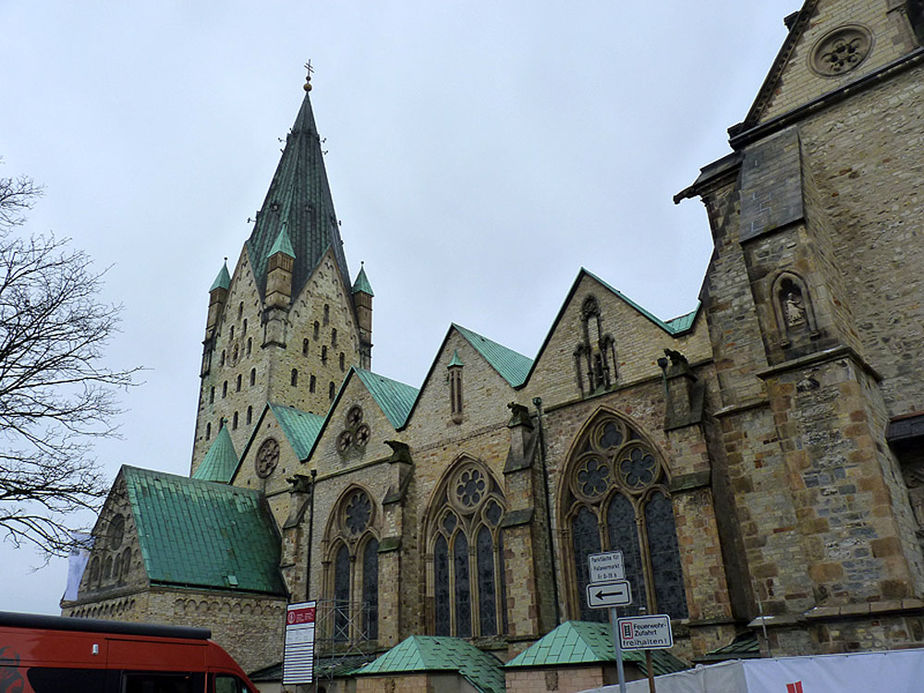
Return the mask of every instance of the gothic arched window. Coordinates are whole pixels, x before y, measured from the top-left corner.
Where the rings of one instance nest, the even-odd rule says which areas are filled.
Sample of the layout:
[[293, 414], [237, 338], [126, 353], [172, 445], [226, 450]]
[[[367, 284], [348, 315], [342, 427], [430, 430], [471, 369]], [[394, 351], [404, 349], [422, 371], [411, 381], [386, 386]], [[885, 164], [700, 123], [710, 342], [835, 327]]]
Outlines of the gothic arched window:
[[650, 613], [668, 613], [674, 618], [684, 618], [688, 613], [672, 504], [667, 489], [667, 470], [659, 455], [635, 428], [614, 413], [603, 411], [596, 416], [579, 436], [566, 470], [560, 510], [562, 526], [571, 534], [564, 548], [569, 554], [569, 600], [571, 613], [583, 620], [606, 620], [606, 610], [587, 608], [586, 587], [589, 581], [587, 559], [590, 554], [614, 550], [622, 551], [626, 578], [630, 582], [633, 599], [632, 606], [621, 607], [621, 615], [637, 614], [642, 606]]
[[332, 631], [330, 635], [336, 642], [355, 642], [361, 640], [376, 640], [378, 636], [378, 594], [379, 578], [378, 555], [379, 543], [374, 527], [376, 517], [374, 505], [368, 493], [364, 489], [353, 488], [342, 497], [331, 517], [326, 534], [326, 541], [329, 547], [326, 562], [329, 588], [328, 592], [334, 603], [334, 615], [331, 625]]
[[432, 626], [435, 634], [462, 637], [494, 636], [507, 631], [503, 577], [503, 549], [500, 525], [507, 505], [500, 487], [485, 467], [469, 458], [463, 458], [455, 464], [444, 479], [433, 501], [428, 533], [430, 579], [428, 585], [433, 601]]

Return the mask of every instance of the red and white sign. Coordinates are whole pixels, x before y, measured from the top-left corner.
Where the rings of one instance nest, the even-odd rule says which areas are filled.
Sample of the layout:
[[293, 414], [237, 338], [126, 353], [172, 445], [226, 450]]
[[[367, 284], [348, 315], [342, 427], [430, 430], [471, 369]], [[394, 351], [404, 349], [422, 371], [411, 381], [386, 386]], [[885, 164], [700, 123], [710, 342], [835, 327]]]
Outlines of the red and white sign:
[[313, 677], [316, 607], [316, 601], [292, 604], [287, 607], [283, 671], [283, 685], [292, 685], [312, 683]]
[[618, 618], [617, 622], [621, 649], [626, 650], [653, 649], [666, 649], [673, 646], [673, 640], [669, 614]]

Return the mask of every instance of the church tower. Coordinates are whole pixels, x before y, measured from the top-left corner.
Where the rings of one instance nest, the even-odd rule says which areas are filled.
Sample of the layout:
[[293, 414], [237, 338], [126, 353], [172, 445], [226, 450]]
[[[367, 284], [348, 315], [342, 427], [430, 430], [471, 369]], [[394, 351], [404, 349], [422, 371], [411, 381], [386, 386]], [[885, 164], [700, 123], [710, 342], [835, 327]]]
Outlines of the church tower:
[[324, 416], [351, 365], [371, 367], [372, 289], [363, 269], [351, 283], [309, 95], [311, 83], [305, 83], [305, 94], [263, 204], [232, 273], [225, 263], [211, 287], [201, 370], [201, 384], [191, 468], [193, 473], [223, 428], [227, 426], [236, 454], [240, 455], [266, 402], [273, 402]]

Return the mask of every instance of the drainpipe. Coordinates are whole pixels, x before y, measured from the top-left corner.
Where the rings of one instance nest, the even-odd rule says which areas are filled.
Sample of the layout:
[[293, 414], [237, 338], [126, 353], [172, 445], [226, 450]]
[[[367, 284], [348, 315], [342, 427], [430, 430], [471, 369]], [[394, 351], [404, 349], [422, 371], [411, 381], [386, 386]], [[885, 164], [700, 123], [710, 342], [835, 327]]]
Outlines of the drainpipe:
[[550, 555], [552, 584], [554, 596], [553, 600], [554, 604], [556, 626], [561, 624], [560, 603], [560, 598], [558, 586], [555, 548], [552, 525], [552, 517], [545, 442], [543, 419], [542, 398], [537, 396], [532, 401], [537, 410], [537, 415], [542, 476], [544, 489], [545, 508], [547, 519], [546, 524]]
[[305, 601], [310, 601], [311, 597], [311, 586], [312, 557], [313, 535], [314, 515], [315, 493], [315, 480], [317, 473], [317, 469], [310, 469], [310, 488], [311, 492], [309, 504], [309, 523], [308, 536], [307, 559], [306, 584], [305, 593]]

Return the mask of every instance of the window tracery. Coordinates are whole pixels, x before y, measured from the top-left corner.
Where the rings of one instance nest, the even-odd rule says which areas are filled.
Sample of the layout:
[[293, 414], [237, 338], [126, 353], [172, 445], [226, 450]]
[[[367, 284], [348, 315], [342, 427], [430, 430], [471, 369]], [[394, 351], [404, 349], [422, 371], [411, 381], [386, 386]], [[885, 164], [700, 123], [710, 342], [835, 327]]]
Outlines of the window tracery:
[[605, 620], [605, 610], [588, 609], [584, 595], [589, 581], [587, 556], [601, 551], [622, 550], [626, 577], [632, 586], [633, 605], [621, 608], [621, 615], [636, 614], [643, 606], [650, 612], [669, 613], [674, 619], [688, 616], [673, 509], [668, 492], [667, 469], [656, 450], [631, 424], [612, 412], [604, 410], [597, 414], [579, 436], [566, 469], [560, 511], [562, 525], [571, 536], [564, 544], [569, 555], [569, 600], [572, 613], [584, 620]]
[[363, 451], [367, 445], [371, 436], [371, 430], [368, 424], [363, 422], [364, 412], [358, 404], [349, 408], [345, 418], [345, 428], [337, 437], [337, 450], [343, 457], [352, 451]]
[[573, 353], [577, 383], [582, 397], [612, 387], [617, 378], [615, 342], [612, 336], [602, 331], [602, 320], [598, 300], [590, 294], [584, 299], [581, 309], [582, 339], [576, 346]]
[[331, 518], [326, 534], [326, 542], [329, 547], [328, 558], [325, 562], [328, 574], [329, 593], [334, 601], [335, 608], [331, 634], [335, 642], [342, 643], [378, 639], [379, 572], [378, 563], [379, 540], [374, 527], [376, 516], [374, 502], [364, 489], [354, 487], [343, 496]]
[[445, 477], [431, 506], [428, 543], [431, 553], [428, 560], [430, 577], [429, 590], [433, 597], [432, 621], [435, 634], [462, 637], [484, 637], [506, 632], [506, 619], [503, 580], [503, 547], [500, 527], [505, 511], [506, 503], [500, 487], [484, 466], [468, 458], [462, 458]]

